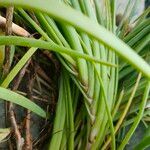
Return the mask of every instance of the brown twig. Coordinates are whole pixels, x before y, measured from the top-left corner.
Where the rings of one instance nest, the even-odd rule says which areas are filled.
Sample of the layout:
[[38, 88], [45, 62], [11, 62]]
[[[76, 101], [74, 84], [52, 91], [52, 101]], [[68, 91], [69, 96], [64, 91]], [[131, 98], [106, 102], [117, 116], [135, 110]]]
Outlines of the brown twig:
[[17, 90], [19, 86], [21, 81], [22, 81], [22, 79], [24, 76], [30, 63], [31, 63], [31, 59], [30, 58], [24, 66], [19, 73], [16, 83], [15, 80], [13, 81], [15, 82], [14, 87], [15, 92]]
[[47, 75], [41, 67], [36, 63], [34, 63], [35, 65], [34, 64], [35, 70], [45, 81], [46, 79], [46, 82], [50, 83], [48, 84], [53, 84], [53, 82]]
[[30, 116], [31, 111], [29, 110], [27, 110], [27, 112], [25, 124], [25, 130], [26, 128], [25, 132], [26, 136], [25, 139], [24, 150], [32, 150], [32, 137], [30, 131], [30, 124], [31, 114]]
[[[25, 30], [20, 28], [20, 27], [16, 25], [12, 22], [13, 18], [13, 12], [14, 8], [15, 7], [11, 6], [7, 8], [6, 15], [6, 20], [5, 18], [0, 16], [0, 27], [5, 27], [5, 34], [8, 36], [12, 34], [12, 32], [14, 32], [20, 35], [25, 36], [21, 33], [26, 33], [25, 37], [29, 35]], [[6, 119], [8, 114], [9, 116], [11, 125], [14, 132], [14, 133], [16, 140], [17, 149], [20, 150], [22, 149], [23, 141], [21, 134], [17, 125], [17, 122], [15, 118], [15, 114], [13, 110], [14, 109], [13, 104], [14, 103], [7, 103], [6, 112]], [[11, 47], [9, 46], [5, 46], [5, 58], [3, 72], [3, 77], [5, 77], [9, 72], [11, 64], [10, 63], [10, 53]], [[13, 91], [17, 90], [22, 79], [25, 73], [26, 68], [29, 64], [30, 61], [28, 61], [28, 62], [24, 67], [20, 73], [18, 78], [17, 79], [14, 83], [15, 83], [12, 89]], [[9, 147], [13, 147], [11, 145], [11, 141], [9, 139]], [[8, 109], [8, 113], [7, 111]]]
[[44, 50], [43, 53], [45, 55], [52, 61], [55, 66], [57, 74], [60, 70], [60, 66], [59, 62], [55, 59], [53, 53], [49, 52], [48, 50]]
[[[9, 106], [9, 113], [11, 125], [14, 131], [14, 133], [16, 140], [17, 149], [20, 150], [21, 150], [24, 143], [24, 141], [22, 137], [21, 138], [21, 134], [17, 125], [16, 118], [15, 120], [15, 115], [13, 109], [14, 111], [14, 107], [12, 103], [10, 103]], [[13, 85], [14, 85], [12, 89], [14, 91], [16, 91], [18, 88], [25, 74], [26, 70], [29, 65], [31, 61], [31, 59], [28, 60], [28, 61], [22, 69], [19, 74], [17, 79], [15, 81], [14, 79]]]
[[51, 122], [47, 122], [43, 127], [39, 134], [39, 137], [38, 135], [37, 140], [36, 138], [33, 142], [33, 148], [35, 148], [43, 144], [45, 142], [43, 141], [47, 141], [46, 140], [51, 132], [52, 132], [52, 124], [49, 123]]
[[[6, 15], [6, 22], [5, 35], [8, 36], [12, 34], [12, 26], [13, 12], [14, 8], [15, 7], [11, 6], [7, 8]], [[4, 78], [9, 72], [10, 66], [10, 51], [11, 47], [7, 45], [5, 47], [5, 58], [4, 63], [3, 74]]]
[[[15, 118], [14, 107], [12, 103], [9, 103], [8, 106], [9, 112], [9, 116], [11, 125], [14, 132], [13, 132], [15, 136], [17, 148], [19, 150], [21, 150], [24, 142], [23, 138], [21, 136], [21, 132], [20, 134], [19, 128], [17, 124], [17, 122]], [[26, 69], [28, 66], [30, 62], [30, 60], [29, 60], [20, 72], [17, 79], [15, 81], [14, 79], [13, 85], [14, 85], [12, 89], [14, 91], [16, 91], [18, 88], [21, 82], [21, 81], [25, 74]]]
[[[14, 8], [15, 7], [11, 6], [7, 8], [6, 13], [6, 22], [5, 31], [5, 35], [11, 35], [12, 33], [12, 26], [13, 12]], [[5, 47], [5, 57], [3, 71], [3, 77], [4, 77], [9, 73], [10, 65], [10, 51], [11, 47], [7, 45]], [[8, 103], [6, 102], [5, 113], [5, 121], [7, 126], [8, 107], [9, 109], [12, 104], [10, 103]], [[12, 145], [10, 140], [8, 140], [9, 147], [12, 148]]]
[[11, 102], [8, 107], [9, 107], [9, 113], [11, 125], [14, 132], [15, 138], [16, 140], [17, 150], [21, 150], [22, 149], [23, 141], [23, 137], [22, 139], [21, 134], [18, 128], [17, 121], [16, 123], [15, 115], [13, 109], [13, 105]]
[[[26, 137], [25, 138], [24, 150], [32, 150], [32, 136], [30, 130], [30, 126], [31, 120], [30, 122], [31, 118], [31, 111], [29, 110], [27, 110], [27, 114], [25, 120], [25, 130], [26, 128], [25, 133]], [[29, 76], [28, 77], [27, 92], [27, 97], [31, 100], [33, 100], [32, 93], [34, 83], [35, 77], [35, 75], [33, 71], [31, 71]]]

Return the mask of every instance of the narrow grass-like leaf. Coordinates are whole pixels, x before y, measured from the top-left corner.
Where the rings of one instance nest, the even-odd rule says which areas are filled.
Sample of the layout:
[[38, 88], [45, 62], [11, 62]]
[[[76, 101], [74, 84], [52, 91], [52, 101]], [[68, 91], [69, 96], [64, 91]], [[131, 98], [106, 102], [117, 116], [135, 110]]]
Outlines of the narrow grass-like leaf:
[[1, 86], [5, 88], [7, 88], [10, 83], [15, 77], [23, 67], [26, 63], [36, 51], [38, 49], [36, 48], [30, 48], [26, 53], [15, 66], [6, 77], [2, 83]]
[[[0, 47], [0, 78], [2, 76], [2, 72], [3, 64], [5, 56], [5, 46], [3, 45], [1, 46]], [[0, 35], [4, 35], [4, 33], [0, 28]]]
[[[129, 99], [124, 110], [115, 127], [115, 134], [116, 134], [122, 124], [123, 121], [127, 113], [128, 112], [133, 99], [136, 91], [138, 87], [141, 77], [141, 72], [138, 76], [135, 86], [134, 85], [133, 90]], [[106, 149], [111, 140], [110, 136], [107, 141], [103, 147], [102, 149]]]
[[150, 145], [150, 136], [145, 138], [133, 149], [136, 150], [143, 150], [149, 147]]
[[136, 145], [134, 149], [135, 150], [143, 150], [149, 147], [150, 145], [150, 126], [146, 129], [143, 139], [139, 142], [140, 143]]
[[[111, 114], [108, 103], [105, 91], [105, 88], [102, 80], [98, 72], [97, 72], [95, 64], [94, 63], [94, 68], [96, 73], [98, 76], [99, 81], [101, 85], [102, 91], [104, 97], [104, 101], [105, 105], [108, 118], [108, 120], [111, 132], [112, 142], [112, 149], [115, 150], [116, 145], [115, 140], [115, 133], [114, 129], [113, 122]], [[93, 146], [93, 149], [97, 148], [95, 143]]]
[[60, 21], [68, 23], [89, 34], [113, 50], [118, 54], [125, 59], [137, 69], [143, 73], [143, 74], [149, 78], [150, 78], [150, 66], [139, 56], [128, 46], [120, 40], [113, 34], [108, 31], [97, 23], [94, 22], [90, 20], [90, 19], [79, 12], [67, 6], [61, 2], [58, 2], [54, 0], [45, 0], [44, 2], [40, 0], [31, 0], [33, 1], [27, 0], [21, 0], [23, 1], [17, 0], [1, 0], [1, 1], [0, 5], [3, 6], [14, 5], [22, 7], [29, 9], [32, 9], [43, 12], [48, 14], [52, 17]]
[[125, 146], [128, 142], [134, 132], [138, 125], [143, 115], [143, 114], [146, 104], [150, 89], [150, 81], [147, 81], [146, 87], [144, 93], [140, 107], [139, 113], [138, 113], [137, 117], [136, 117], [134, 122], [130, 129], [126, 135], [118, 149], [119, 150], [125, 149], [124, 148]]
[[30, 110], [40, 116], [44, 118], [46, 118], [47, 115], [46, 114], [44, 110], [34, 103], [28, 99], [23, 96], [16, 93], [7, 89], [0, 87], [0, 100], [5, 100], [19, 105], [25, 108]]
[[10, 134], [10, 129], [8, 128], [4, 129], [0, 129], [0, 144], [2, 141], [3, 140]]
[[65, 133], [64, 128], [66, 116], [65, 100], [64, 87], [64, 83], [65, 85], [63, 77], [61, 74], [60, 85], [59, 94], [57, 106], [55, 118], [54, 123], [53, 131], [52, 136], [49, 147], [49, 150], [59, 150], [60, 148], [62, 138], [64, 131]]
[[81, 53], [76, 51], [69, 48], [66, 48], [62, 46], [56, 45], [55, 43], [51, 42], [47, 42], [42, 40], [38, 40], [31, 38], [20, 37], [14, 36], [0, 36], [0, 45], [12, 44], [20, 46], [33, 47], [42, 48], [40, 49], [45, 49], [56, 52], [60, 53], [64, 53], [72, 56], [77, 57], [83, 58], [91, 62], [94, 62], [109, 66], [116, 67], [117, 67], [117, 65], [101, 60], [97, 59], [86, 54]]
[[1, 0], [0, 6], [1, 5], [13, 5], [11, 4], [29, 9], [34, 9], [48, 14], [59, 21], [62, 21], [68, 23], [89, 34], [95, 38], [97, 39], [108, 47], [113, 50], [118, 54], [125, 59], [137, 69], [143, 73], [143, 74], [149, 78], [150, 78], [150, 68], [148, 64], [140, 57], [128, 46], [120, 40], [114, 35], [101, 26], [99, 24], [92, 21], [90, 19], [79, 12], [67, 6], [61, 2], [58, 2], [54, 0], [47, 0], [43, 1], [39, 0], [31, 0], [33, 1], [27, 0], [21, 0], [23, 1], [17, 0]]

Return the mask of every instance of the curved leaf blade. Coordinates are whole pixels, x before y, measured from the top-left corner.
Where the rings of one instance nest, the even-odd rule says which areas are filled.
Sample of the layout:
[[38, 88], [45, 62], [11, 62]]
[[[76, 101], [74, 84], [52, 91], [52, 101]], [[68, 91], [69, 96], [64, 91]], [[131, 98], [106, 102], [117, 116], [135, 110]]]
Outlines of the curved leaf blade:
[[145, 138], [133, 149], [136, 150], [143, 150], [149, 147], [150, 145], [150, 136]]
[[138, 70], [144, 74], [144, 75], [150, 79], [150, 66], [139, 56], [127, 45], [113, 34], [97, 23], [91, 20], [87, 17], [79, 12], [66, 5], [61, 2], [60, 2], [53, 0], [47, 0], [43, 1], [39, 0], [31, 0], [33, 1], [27, 0], [1, 0], [0, 6], [1, 5], [11, 5], [13, 4], [17, 6], [23, 7], [29, 9], [33, 8], [32, 9], [46, 13], [57, 20], [63, 22], [68, 23], [87, 33], [98, 40], [105, 45], [116, 52], [119, 55], [127, 61], [132, 65]]
[[0, 100], [5, 100], [19, 105], [30, 110], [40, 116], [44, 118], [46, 118], [46, 114], [44, 110], [34, 103], [25, 97], [21, 95], [7, 89], [0, 87]]
[[75, 51], [73, 49], [67, 48], [63, 46], [60, 46], [56, 44], [51, 42], [47, 42], [43, 40], [39, 40], [32, 38], [21, 37], [15, 36], [0, 36], [0, 45], [4, 45], [8, 44], [11, 45], [11, 44], [20, 46], [33, 47], [44, 49], [45, 49], [56, 52], [61, 53], [67, 54], [72, 56], [74, 57], [83, 58], [91, 62], [99, 63], [105, 65], [112, 67], [117, 67], [117, 65], [115, 64], [110, 63], [106, 61], [98, 59], [94, 57], [92, 57], [86, 54]]
[[3, 140], [9, 135], [11, 131], [10, 128], [6, 128], [4, 129], [0, 128], [0, 144], [2, 141]]

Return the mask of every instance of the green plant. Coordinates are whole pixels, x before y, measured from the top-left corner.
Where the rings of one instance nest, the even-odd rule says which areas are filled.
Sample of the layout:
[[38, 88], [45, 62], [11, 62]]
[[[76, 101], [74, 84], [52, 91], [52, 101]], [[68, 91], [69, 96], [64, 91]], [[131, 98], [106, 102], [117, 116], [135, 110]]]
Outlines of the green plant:
[[[34, 28], [42, 38], [38, 39], [14, 36], [0, 36], [0, 45], [12, 44], [18, 46], [24, 46], [31, 47], [0, 85], [7, 88], [16, 75], [29, 59], [37, 50], [37, 48], [49, 50], [55, 52], [63, 67], [59, 87], [59, 95], [53, 129], [51, 136], [49, 149], [97, 149], [99, 148], [106, 149], [111, 146], [112, 149], [123, 149], [128, 142], [143, 116], [147, 101], [149, 97], [150, 83], [150, 66], [145, 60], [149, 61], [149, 52], [150, 20], [146, 18], [147, 12], [137, 19], [141, 21], [131, 32], [127, 33], [128, 24], [123, 20], [117, 28], [116, 25], [115, 13], [116, 7], [115, 0], [105, 0], [104, 7], [104, 12], [102, 11], [98, 0], [93, 0], [93, 2], [86, 0], [77, 1], [75, 0], [62, 1], [54, 0], [47, 0], [43, 1], [39, 0], [12, 0], [1, 0], [0, 5], [5, 6], [13, 5], [16, 6], [15, 12], [29, 23]], [[134, 122], [131, 128], [120, 145], [116, 141], [116, 135], [118, 131], [122, 129], [123, 120], [126, 124], [125, 118], [140, 110], [138, 114], [132, 122]], [[129, 109], [134, 101], [135, 100], [140, 107], [136, 109], [130, 109], [134, 111], [128, 114]], [[34, 10], [36, 22], [29, 13], [29, 9]], [[130, 23], [132, 14], [128, 18]], [[137, 79], [137, 71], [140, 72]], [[24, 106], [28, 108], [28, 103]], [[149, 8], [145, 11], [150, 12]], [[43, 116], [40, 111], [38, 114]], [[9, 100], [7, 96], [5, 100]], [[139, 99], [142, 99], [141, 104]], [[119, 107], [123, 107], [121, 110]]]

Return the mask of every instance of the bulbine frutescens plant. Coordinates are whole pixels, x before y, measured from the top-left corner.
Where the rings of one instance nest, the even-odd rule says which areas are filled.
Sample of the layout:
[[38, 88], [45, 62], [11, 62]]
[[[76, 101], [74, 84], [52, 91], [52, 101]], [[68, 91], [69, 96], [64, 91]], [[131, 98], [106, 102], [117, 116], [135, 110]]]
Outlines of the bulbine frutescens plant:
[[[57, 0], [47, 0], [43, 1], [39, 0], [21, 0], [23, 1], [15, 0], [1, 0], [0, 5], [14, 5], [18, 14], [27, 20], [34, 29], [41, 35], [41, 39], [37, 40], [36, 39], [11, 36], [7, 37], [3, 36], [0, 37], [0, 45], [9, 44], [22, 46], [35, 47], [54, 51], [63, 66], [60, 82], [59, 95], [56, 116], [54, 120], [53, 132], [51, 136], [49, 149], [100, 149], [98, 148], [107, 149], [111, 142], [111, 149], [116, 149], [115, 135], [118, 130], [118, 125], [114, 126], [113, 121], [117, 112], [123, 96], [122, 91], [119, 98], [118, 94], [118, 84], [121, 79], [133, 72], [133, 68], [129, 64], [131, 65], [140, 72], [137, 80], [132, 82], [134, 86], [129, 92], [127, 105], [125, 107], [124, 112], [117, 124], [122, 123], [134, 97], [142, 74], [144, 77], [144, 82], [142, 90], [144, 92], [139, 113], [127, 135], [117, 149], [123, 149], [127, 143], [142, 117], [143, 113], [149, 93], [150, 83], [150, 67], [133, 49], [129, 48], [132, 47], [139, 53], [143, 51], [142, 57], [146, 53], [143, 49], [149, 43], [149, 19], [143, 19], [146, 17], [140, 17], [141, 21], [138, 25], [132, 32], [125, 36], [126, 32], [125, 26], [123, 21], [117, 29], [115, 15], [116, 15], [115, 0], [104, 0], [103, 12], [99, 0], [89, 1], [91, 0], [70, 0], [62, 2]], [[2, 85], [8, 85], [19, 70], [27, 61], [32, 56], [36, 49], [31, 48], [27, 53], [20, 61], [20, 65], [16, 65], [4, 81]], [[30, 9], [34, 10], [36, 21], [24, 9]], [[118, 56], [125, 59], [125, 61], [118, 60]], [[122, 40], [116, 37], [119, 36]], [[134, 74], [134, 79], [137, 77]], [[12, 72], [14, 73], [12, 77]]]

